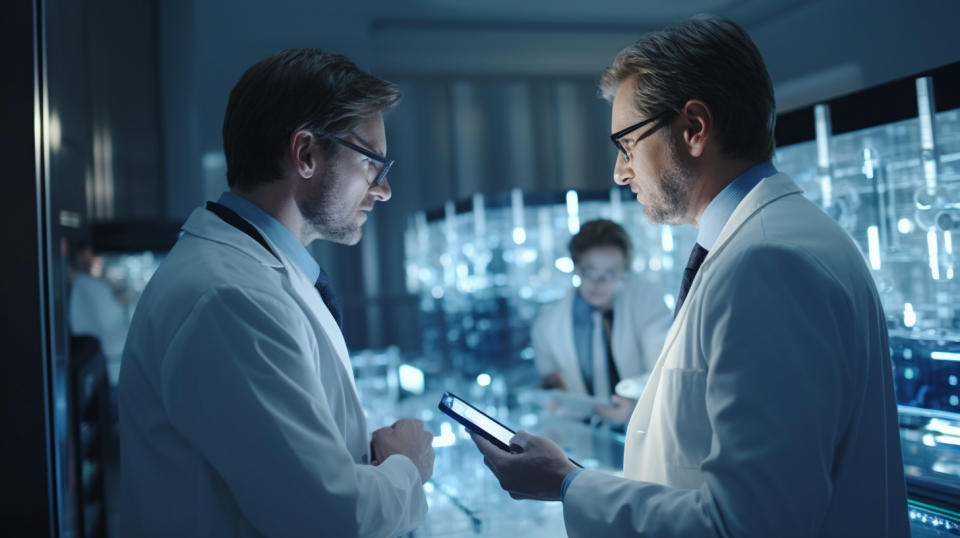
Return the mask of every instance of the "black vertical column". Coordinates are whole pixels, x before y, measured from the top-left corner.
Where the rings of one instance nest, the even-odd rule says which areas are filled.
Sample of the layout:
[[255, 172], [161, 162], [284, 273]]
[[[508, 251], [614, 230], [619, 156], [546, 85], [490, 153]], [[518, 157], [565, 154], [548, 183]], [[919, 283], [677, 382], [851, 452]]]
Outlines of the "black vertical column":
[[0, 21], [0, 50], [4, 51], [0, 89], [0, 211], [3, 223], [0, 234], [0, 362], [0, 530], [4, 536], [54, 536], [57, 525], [54, 495], [50, 416], [48, 335], [45, 303], [48, 246], [45, 240], [47, 222], [43, 162], [43, 96], [40, 64], [41, 52], [40, 0], [17, 0], [5, 3]]

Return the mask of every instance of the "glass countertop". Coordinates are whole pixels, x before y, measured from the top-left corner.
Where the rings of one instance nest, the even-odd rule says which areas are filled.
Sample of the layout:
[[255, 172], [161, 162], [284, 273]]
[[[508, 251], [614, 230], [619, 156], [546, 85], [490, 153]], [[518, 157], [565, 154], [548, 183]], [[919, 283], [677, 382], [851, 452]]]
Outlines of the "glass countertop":
[[[377, 406], [378, 412], [367, 411], [371, 430], [387, 425], [402, 417], [414, 417], [423, 420], [427, 429], [433, 433], [436, 456], [433, 477], [425, 486], [429, 508], [426, 520], [412, 535], [419, 537], [523, 536], [527, 538], [566, 536], [560, 502], [516, 501], [503, 491], [464, 428], [436, 408], [443, 392], [430, 392], [423, 395], [407, 398], [391, 407]], [[521, 429], [552, 439], [565, 449], [569, 456], [585, 467], [618, 473], [622, 467], [623, 435], [603, 426], [549, 414], [532, 400], [521, 396], [511, 408], [463, 397], [513, 430]]]

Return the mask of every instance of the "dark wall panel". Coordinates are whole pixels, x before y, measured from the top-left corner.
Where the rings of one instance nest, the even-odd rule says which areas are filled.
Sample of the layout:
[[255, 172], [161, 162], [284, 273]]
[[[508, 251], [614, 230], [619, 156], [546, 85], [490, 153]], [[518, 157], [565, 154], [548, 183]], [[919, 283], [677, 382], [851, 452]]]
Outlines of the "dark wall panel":
[[0, 280], [0, 336], [2, 343], [0, 350], [0, 413], [5, 434], [0, 435], [0, 474], [3, 486], [0, 490], [0, 516], [4, 534], [15, 536], [50, 536], [53, 523], [50, 502], [50, 461], [48, 449], [47, 392], [45, 369], [44, 322], [41, 293], [43, 256], [40, 195], [43, 191], [38, 157], [39, 123], [39, 102], [36, 84], [38, 36], [34, 2], [16, 2], [6, 5], [0, 21], [0, 47], [4, 52], [4, 81], [0, 104], [0, 157], [3, 163], [3, 179], [0, 183], [0, 210], [4, 216], [2, 243], [5, 263], [4, 278]]

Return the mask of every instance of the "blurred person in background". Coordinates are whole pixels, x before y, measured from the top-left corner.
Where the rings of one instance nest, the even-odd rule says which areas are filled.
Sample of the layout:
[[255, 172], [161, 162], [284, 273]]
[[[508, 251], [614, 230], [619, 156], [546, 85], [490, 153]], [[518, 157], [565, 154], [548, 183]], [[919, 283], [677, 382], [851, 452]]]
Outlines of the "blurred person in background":
[[147, 285], [135, 312], [124, 355], [119, 388], [121, 451], [121, 535], [131, 537], [398, 536], [419, 526], [428, 510], [423, 486], [433, 472], [432, 438], [419, 420], [404, 419], [369, 436], [341, 327], [341, 310], [326, 275], [305, 247], [316, 239], [351, 245], [358, 243], [368, 211], [391, 197], [383, 116], [401, 97], [396, 87], [361, 70], [346, 57], [311, 49], [290, 49], [275, 54], [249, 67], [231, 91], [223, 124], [223, 141], [230, 191], [194, 211], [182, 227], [183, 234]]
[[633, 247], [627, 232], [617, 223], [603, 219], [585, 222], [569, 242], [569, 250], [580, 285], [571, 289], [564, 298], [544, 306], [533, 324], [531, 336], [536, 367], [542, 377], [540, 386], [610, 400], [612, 405], [597, 407], [596, 412], [613, 423], [622, 423], [629, 417], [636, 400], [615, 394], [616, 385], [621, 379], [639, 378], [650, 372], [658, 356], [671, 321], [670, 313], [663, 300], [664, 294], [658, 285], [631, 271]]
[[89, 244], [80, 244], [74, 250], [68, 306], [68, 321], [71, 334], [91, 336], [97, 339], [106, 362], [108, 378], [112, 387], [116, 387], [119, 376], [121, 359], [129, 323], [125, 298], [116, 291], [105, 279], [103, 273], [103, 258], [95, 253]]

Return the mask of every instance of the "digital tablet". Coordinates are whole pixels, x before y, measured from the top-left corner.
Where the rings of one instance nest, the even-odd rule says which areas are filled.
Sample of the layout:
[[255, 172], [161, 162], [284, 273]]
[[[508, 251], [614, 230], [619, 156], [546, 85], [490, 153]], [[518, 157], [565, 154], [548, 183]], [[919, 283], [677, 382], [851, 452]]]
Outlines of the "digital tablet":
[[[438, 408], [472, 432], [476, 433], [503, 450], [510, 451], [510, 441], [515, 434], [515, 432], [481, 411], [464, 400], [449, 392], [445, 392], [441, 398]], [[578, 467], [583, 467], [573, 459], [567, 458]]]
[[461, 424], [469, 430], [481, 436], [502, 449], [509, 451], [510, 441], [515, 434], [515, 432], [455, 395], [449, 392], [445, 392], [442, 397], [438, 406], [440, 410]]

